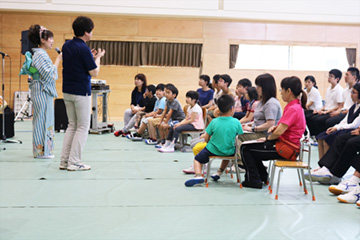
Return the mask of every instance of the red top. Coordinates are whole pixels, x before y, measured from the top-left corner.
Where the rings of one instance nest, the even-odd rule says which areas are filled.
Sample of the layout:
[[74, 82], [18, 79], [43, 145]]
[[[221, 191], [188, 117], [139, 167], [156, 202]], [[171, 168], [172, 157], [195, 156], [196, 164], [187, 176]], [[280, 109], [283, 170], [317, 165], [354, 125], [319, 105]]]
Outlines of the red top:
[[295, 144], [300, 145], [300, 139], [304, 133], [305, 131], [306, 126], [306, 122], [303, 108], [301, 107], [299, 98], [294, 100], [288, 103], [284, 109], [283, 115], [280, 119], [278, 123], [278, 125], [281, 123], [285, 124], [289, 127], [288, 128], [278, 139], [282, 138], [291, 142]]

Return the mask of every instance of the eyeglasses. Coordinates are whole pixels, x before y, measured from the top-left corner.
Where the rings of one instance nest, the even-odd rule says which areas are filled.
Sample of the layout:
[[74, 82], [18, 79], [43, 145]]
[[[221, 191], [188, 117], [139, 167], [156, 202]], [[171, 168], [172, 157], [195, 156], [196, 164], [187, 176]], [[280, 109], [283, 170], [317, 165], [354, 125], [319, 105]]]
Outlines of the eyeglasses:
[[351, 90], [351, 94], [355, 94], [353, 95], [358, 94], [358, 92], [352, 91]]
[[335, 76], [333, 75], [328, 75], [328, 78], [335, 78]]

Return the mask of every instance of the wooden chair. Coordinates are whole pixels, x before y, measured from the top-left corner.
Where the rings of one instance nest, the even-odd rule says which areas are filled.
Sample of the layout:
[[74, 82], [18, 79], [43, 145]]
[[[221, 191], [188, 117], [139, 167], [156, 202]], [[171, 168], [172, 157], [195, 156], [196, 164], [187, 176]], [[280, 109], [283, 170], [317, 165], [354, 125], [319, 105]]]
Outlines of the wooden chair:
[[[274, 181], [276, 167], [280, 168], [278, 175], [277, 187], [276, 192], [275, 199], [278, 200], [278, 194], [279, 190], [280, 178], [281, 174], [285, 168], [297, 169], [300, 185], [300, 186], [304, 185], [304, 191], [306, 195], [308, 193], [304, 176], [304, 169], [307, 169], [310, 176], [310, 183], [312, 195], [312, 200], [315, 201], [315, 197], [311, 178], [311, 174], [310, 170], [311, 170], [310, 164], [311, 156], [311, 145], [308, 140], [309, 139], [305, 138], [301, 140], [300, 151], [299, 157], [296, 161], [280, 159], [278, 160], [274, 160], [274, 163], [272, 164], [271, 171], [271, 176], [269, 190], [271, 195], [272, 191], [272, 188]], [[304, 162], [304, 152], [308, 153], [307, 154], [307, 160], [308, 161]]]
[[[186, 146], [189, 146], [188, 141], [188, 139], [189, 135], [192, 139], [200, 136], [204, 131], [204, 129], [200, 129], [202, 130], [190, 131], [182, 131], [179, 136], [179, 141], [181, 145], [182, 150], [180, 151], [186, 151]], [[207, 110], [206, 108], [202, 108], [202, 113], [204, 121], [204, 125], [206, 126], [207, 114]], [[186, 116], [187, 113], [187, 109], [189, 105], [185, 105], [183, 109], [183, 110]]]
[[[239, 169], [237, 161], [238, 161], [238, 158], [236, 153], [239, 149], [240, 146], [239, 145], [236, 140], [236, 138], [239, 136], [236, 136], [235, 141], [236, 147], [234, 156], [211, 156], [209, 157], [209, 161], [207, 165], [207, 169], [205, 181], [206, 185], [206, 187], [208, 187], [209, 181], [210, 171], [212, 162], [216, 159], [221, 160], [228, 160], [230, 161], [229, 165], [233, 164], [235, 167], [235, 171], [237, 178], [237, 183], [239, 183], [241, 188], [243, 187], [241, 182], [241, 178]], [[231, 178], [233, 178], [232, 171], [230, 167]]]

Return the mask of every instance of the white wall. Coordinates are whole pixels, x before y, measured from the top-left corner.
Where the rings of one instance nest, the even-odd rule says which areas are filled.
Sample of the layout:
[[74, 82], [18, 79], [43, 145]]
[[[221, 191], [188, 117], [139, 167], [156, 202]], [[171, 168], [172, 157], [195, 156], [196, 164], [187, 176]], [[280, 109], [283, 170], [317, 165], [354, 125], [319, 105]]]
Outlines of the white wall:
[[72, 13], [112, 14], [123, 15], [174, 17], [209, 18], [249, 20], [260, 21], [303, 22], [318, 23], [351, 24], [360, 24], [360, 0], [254, 0], [0, 0], [0, 10], [17, 11], [30, 11]]

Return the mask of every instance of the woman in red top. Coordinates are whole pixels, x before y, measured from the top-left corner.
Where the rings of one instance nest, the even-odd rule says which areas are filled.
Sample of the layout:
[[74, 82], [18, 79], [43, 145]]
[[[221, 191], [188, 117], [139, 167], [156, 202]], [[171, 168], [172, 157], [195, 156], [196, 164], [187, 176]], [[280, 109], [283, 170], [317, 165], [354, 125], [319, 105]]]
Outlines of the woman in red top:
[[[284, 110], [283, 115], [279, 121], [277, 126], [271, 127], [268, 131], [269, 135], [265, 138], [258, 139], [259, 142], [250, 144], [243, 143], [241, 147], [241, 152], [243, 161], [246, 171], [245, 180], [242, 184], [244, 187], [257, 188], [261, 189], [268, 176], [266, 169], [262, 162], [263, 160], [278, 159], [284, 159], [277, 152], [275, 148], [275, 143], [277, 139], [283, 139], [298, 145], [300, 145], [300, 140], [306, 128], [306, 123], [303, 109], [305, 109], [307, 97], [305, 93], [302, 89], [301, 81], [298, 77], [292, 76], [293, 77], [288, 77], [282, 80], [281, 85], [281, 97], [287, 104]], [[301, 106], [299, 99], [301, 96]]]

